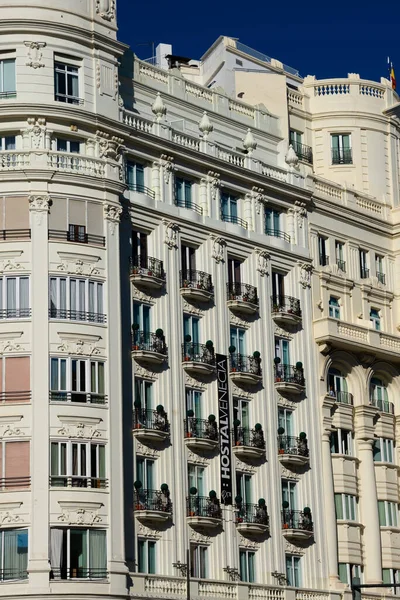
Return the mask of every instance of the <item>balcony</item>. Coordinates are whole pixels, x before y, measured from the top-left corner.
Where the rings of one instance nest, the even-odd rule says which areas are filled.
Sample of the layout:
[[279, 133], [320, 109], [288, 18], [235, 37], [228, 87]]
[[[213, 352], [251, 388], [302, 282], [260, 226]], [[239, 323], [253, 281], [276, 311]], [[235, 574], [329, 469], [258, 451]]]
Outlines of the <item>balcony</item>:
[[134, 192], [144, 194], [153, 199], [155, 198], [155, 192], [151, 189], [139, 183], [127, 182], [128, 190]]
[[0, 309], [0, 319], [13, 319], [11, 320], [20, 319], [25, 319], [31, 317], [31, 308], [8, 308], [6, 309]]
[[340, 149], [336, 149], [332, 148], [332, 165], [352, 164], [352, 149], [350, 148], [345, 149], [345, 148]]
[[328, 256], [325, 254], [320, 254], [319, 257], [319, 265], [324, 267], [329, 265], [329, 256]]
[[141, 482], [135, 482], [135, 486], [136, 490], [134, 494], [134, 512], [137, 519], [143, 522], [158, 525], [166, 522], [172, 518], [172, 512], [173, 506], [170, 497], [170, 493], [167, 484], [163, 484], [160, 491], [158, 490], [141, 489]]
[[76, 403], [82, 404], [86, 404], [105, 405], [108, 399], [106, 395], [102, 394], [89, 392], [69, 391], [49, 391], [49, 398], [51, 402]]
[[130, 258], [130, 276], [131, 282], [135, 284], [139, 288], [141, 287], [146, 289], [159, 290], [164, 286], [166, 277], [165, 274], [162, 261], [152, 257], [135, 256]]
[[276, 323], [284, 325], [295, 325], [301, 322], [302, 315], [299, 300], [293, 297], [287, 296], [271, 296], [272, 310], [272, 317]]
[[191, 200], [181, 199], [175, 198], [175, 205], [179, 207], [184, 208], [191, 210], [193, 210], [202, 216], [203, 212], [203, 208]]
[[234, 454], [240, 459], [250, 460], [253, 459], [258, 459], [265, 456], [265, 442], [264, 435], [261, 424], [257, 423], [253, 429], [246, 428], [240, 426], [240, 421], [234, 421], [234, 427], [232, 431], [233, 447], [232, 449]]
[[221, 221], [236, 224], [245, 229], [247, 229], [247, 222], [243, 219], [235, 215], [231, 215], [225, 214], [221, 212]]
[[31, 391], [7, 391], [3, 392], [0, 392], [0, 404], [8, 404], [25, 403], [29, 403], [31, 400]]
[[370, 271], [369, 269], [364, 267], [360, 267], [360, 278], [363, 279], [369, 279], [370, 275]]
[[378, 280], [382, 285], [386, 285], [386, 278], [384, 273], [382, 272], [377, 271], [376, 274], [376, 276]]
[[49, 319], [65, 320], [85, 322], [91, 323], [106, 324], [106, 315], [100, 313], [96, 313], [83, 311], [69, 310], [52, 307], [49, 310]]
[[162, 329], [158, 329], [155, 333], [140, 331], [133, 328], [132, 343], [132, 357], [139, 363], [143, 363], [158, 366], [162, 364], [167, 358], [167, 349]]
[[229, 282], [227, 285], [227, 306], [234, 312], [246, 315], [253, 315], [258, 311], [259, 303], [257, 292], [257, 288], [248, 284]]
[[306, 162], [310, 164], [313, 164], [313, 159], [312, 148], [306, 145], [294, 140], [291, 140], [290, 143], [292, 146], [294, 151], [299, 159], [300, 160]]
[[302, 363], [298, 362], [295, 366], [291, 365], [280, 364], [275, 358], [274, 374], [275, 372], [275, 387], [280, 393], [284, 394], [299, 395], [303, 393], [305, 388], [305, 384], [304, 373]]
[[338, 270], [339, 270], [344, 273], [346, 272], [346, 262], [342, 260], [337, 259], [336, 263]]
[[190, 301], [192, 300], [202, 302], [209, 302], [214, 294], [214, 288], [213, 288], [211, 275], [210, 274], [200, 271], [185, 270], [187, 271], [180, 271], [180, 293], [185, 299]]
[[25, 240], [31, 240], [31, 229], [9, 229], [7, 230], [0, 230], [0, 241], [4, 241]]
[[182, 365], [186, 372], [195, 374], [196, 375], [209, 375], [215, 372], [216, 368], [216, 365], [214, 349], [212, 341], [208, 341], [204, 344], [194, 343], [189, 340], [190, 336], [185, 336], [185, 341], [187, 337], [189, 339], [182, 344]]
[[[260, 382], [262, 378], [261, 369], [261, 359], [258, 352], [254, 352], [252, 356], [247, 356], [232, 352], [234, 353], [230, 353], [229, 361], [230, 375], [232, 382], [244, 385], [255, 385]], [[231, 350], [233, 347], [230, 347], [230, 352]]]
[[144, 442], [158, 442], [166, 440], [170, 434], [170, 426], [167, 415], [162, 405], [157, 406], [156, 410], [148, 410], [140, 408], [140, 400], [134, 400], [139, 403], [139, 407], [135, 407], [133, 414], [133, 435], [138, 439]]
[[84, 233], [77, 232], [73, 231], [49, 230], [48, 233], [48, 239], [56, 241], [64, 241], [83, 244], [97, 246], [101, 247], [105, 247], [105, 237], [101, 236]]
[[219, 499], [216, 496], [215, 492], [211, 491], [209, 497], [197, 496], [197, 492], [196, 488], [191, 488], [190, 493], [191, 494], [187, 499], [187, 522], [195, 529], [214, 529], [220, 527], [222, 523], [222, 512]]
[[266, 235], [274, 237], [285, 240], [286, 242], [290, 243], [291, 239], [289, 234], [278, 229], [264, 228], [264, 232]]
[[55, 476], [51, 475], [50, 478], [50, 487], [75, 488], [98, 489], [106, 489], [108, 486], [108, 479], [95, 477], [77, 476], [69, 476], [65, 475], [59, 476]]
[[22, 476], [20, 477], [12, 477], [0, 478], [0, 491], [11, 491], [15, 490], [26, 489], [30, 487], [31, 483], [31, 476]]
[[335, 403], [348, 405], [351, 406], [353, 405], [353, 396], [351, 393], [343, 391], [336, 391], [332, 390], [325, 395], [333, 399]]
[[15, 569], [0, 569], [0, 582], [6, 582], [26, 580], [28, 579], [28, 573], [26, 569]]
[[55, 96], [55, 101], [71, 104], [76, 105], [80, 105], [81, 107], [84, 103], [84, 100], [78, 97], [66, 94], [56, 93]]
[[264, 499], [260, 499], [258, 504], [243, 504], [240, 497], [237, 497], [235, 505], [236, 509], [236, 528], [239, 533], [246, 536], [256, 536], [264, 534], [269, 531], [269, 517]]
[[211, 451], [217, 448], [219, 440], [218, 426], [215, 420], [215, 416], [211, 414], [207, 420], [195, 418], [192, 414], [193, 411], [188, 411], [188, 415], [184, 422], [185, 445], [192, 450], [197, 451]]
[[79, 567], [69, 568], [63, 568], [57, 569], [52, 567], [50, 574], [50, 580], [77, 580], [84, 581], [101, 580], [105, 580], [108, 578], [108, 574], [106, 570], [100, 569]]
[[290, 467], [302, 467], [309, 463], [309, 453], [307, 437], [305, 433], [301, 433], [299, 437], [287, 436], [281, 433], [278, 437], [278, 456], [281, 463]]
[[370, 404], [376, 408], [381, 412], [394, 415], [395, 413], [394, 409], [394, 405], [393, 403], [386, 400], [374, 398], [370, 398]]
[[303, 511], [296, 510], [292, 510], [288, 508], [284, 508], [282, 511], [282, 529], [284, 537], [289, 541], [305, 541], [311, 539], [313, 536], [313, 526], [312, 517], [310, 509], [306, 507]]

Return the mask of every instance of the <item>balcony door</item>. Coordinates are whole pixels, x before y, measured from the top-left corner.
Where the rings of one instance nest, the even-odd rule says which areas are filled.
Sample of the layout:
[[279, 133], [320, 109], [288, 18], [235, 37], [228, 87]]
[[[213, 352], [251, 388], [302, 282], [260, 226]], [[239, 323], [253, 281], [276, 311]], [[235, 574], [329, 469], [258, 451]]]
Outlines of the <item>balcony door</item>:
[[135, 266], [141, 266], [145, 268], [146, 266], [148, 255], [148, 238], [147, 234], [137, 231], [132, 231], [132, 256], [133, 262]]
[[296, 482], [288, 480], [282, 480], [282, 503], [287, 502], [289, 506], [288, 506], [287, 510], [297, 510], [298, 503], [297, 500], [297, 493]]
[[189, 246], [183, 245], [181, 247], [181, 266], [183, 278], [186, 279], [192, 280], [193, 275], [196, 270], [195, 252], [195, 248]]
[[347, 383], [346, 379], [339, 370], [334, 368], [330, 368], [328, 374], [328, 393], [337, 397], [339, 397], [342, 392], [347, 393]]
[[281, 273], [272, 270], [272, 287], [273, 303], [279, 306], [284, 304], [284, 275]]
[[275, 357], [280, 358], [281, 365], [290, 365], [289, 341], [285, 339], [276, 337], [275, 340]]
[[235, 354], [245, 355], [246, 351], [245, 344], [245, 330], [232, 326], [230, 328], [230, 346], [235, 347]]
[[136, 463], [136, 475], [135, 480], [142, 482], [142, 490], [154, 490], [154, 461], [148, 459], [142, 458], [137, 458]]
[[228, 258], [228, 283], [231, 284], [239, 284], [240, 286], [241, 280], [241, 263], [239, 260], [232, 258]]
[[192, 389], [186, 389], [186, 411], [193, 411], [195, 419], [202, 419], [202, 395], [199, 391]]
[[293, 436], [293, 412], [285, 408], [279, 408], [278, 413], [278, 428], [283, 428], [286, 433], [283, 434], [289, 437]]
[[189, 491], [193, 487], [197, 488], [197, 493], [199, 497], [205, 496], [205, 491], [204, 478], [205, 472], [204, 468], [196, 465], [188, 464], [188, 479]]
[[241, 497], [243, 504], [252, 504], [253, 500], [252, 499], [252, 489], [251, 476], [247, 474], [239, 472], [236, 472], [236, 489], [237, 495]]
[[240, 399], [242, 398], [234, 398], [233, 407], [234, 405], [234, 420], [238, 419], [241, 423], [240, 427], [247, 429], [249, 428], [249, 403], [245, 400]]
[[184, 337], [189, 334], [191, 338], [191, 343], [195, 344], [199, 344], [199, 323], [200, 323], [199, 319], [190, 315], [184, 315], [184, 324], [183, 322], [184, 330]]
[[133, 322], [135, 325], [139, 325], [139, 330], [147, 334], [150, 332], [150, 306], [141, 303], [133, 302]]

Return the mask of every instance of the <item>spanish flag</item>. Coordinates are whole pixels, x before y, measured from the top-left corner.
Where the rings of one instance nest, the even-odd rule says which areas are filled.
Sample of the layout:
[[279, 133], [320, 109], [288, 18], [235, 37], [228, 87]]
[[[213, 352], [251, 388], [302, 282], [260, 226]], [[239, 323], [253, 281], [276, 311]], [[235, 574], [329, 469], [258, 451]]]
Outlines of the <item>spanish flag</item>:
[[389, 78], [391, 82], [392, 88], [394, 90], [396, 90], [396, 80], [395, 73], [394, 69], [393, 64], [390, 60], [389, 56], [388, 58], [388, 62]]

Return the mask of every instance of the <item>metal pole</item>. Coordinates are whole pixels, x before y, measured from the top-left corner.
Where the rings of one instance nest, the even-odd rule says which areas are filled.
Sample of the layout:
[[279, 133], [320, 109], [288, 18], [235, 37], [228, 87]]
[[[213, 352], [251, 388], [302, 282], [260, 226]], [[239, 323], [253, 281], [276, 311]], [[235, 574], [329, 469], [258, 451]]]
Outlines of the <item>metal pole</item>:
[[187, 574], [187, 600], [190, 600], [190, 552], [188, 548], [187, 550], [187, 558], [186, 562], [187, 566], [186, 572], [187, 570], [186, 576]]

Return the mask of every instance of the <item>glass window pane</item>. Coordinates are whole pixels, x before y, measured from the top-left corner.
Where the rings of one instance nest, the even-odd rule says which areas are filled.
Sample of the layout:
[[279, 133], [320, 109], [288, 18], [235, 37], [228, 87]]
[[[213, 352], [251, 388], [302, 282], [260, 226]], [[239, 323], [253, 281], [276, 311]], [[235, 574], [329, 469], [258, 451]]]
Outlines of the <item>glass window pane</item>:
[[15, 67], [15, 59], [8, 59], [3, 61], [2, 60], [3, 66], [3, 87], [2, 92], [16, 92]]
[[156, 547], [155, 542], [149, 541], [148, 542], [148, 573], [151, 574], [155, 574], [156, 572], [156, 558], [155, 554], [156, 552]]

